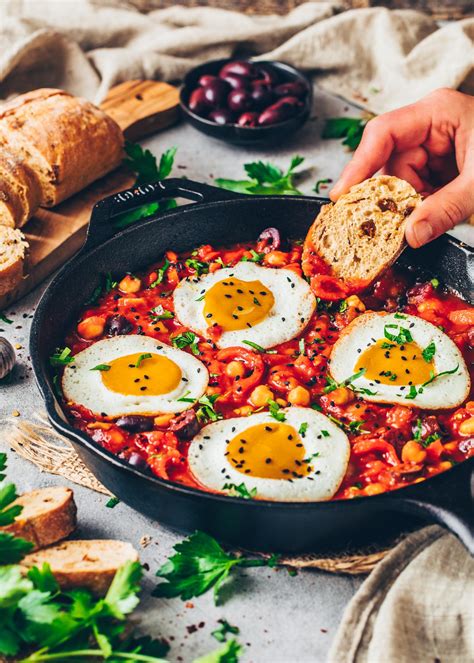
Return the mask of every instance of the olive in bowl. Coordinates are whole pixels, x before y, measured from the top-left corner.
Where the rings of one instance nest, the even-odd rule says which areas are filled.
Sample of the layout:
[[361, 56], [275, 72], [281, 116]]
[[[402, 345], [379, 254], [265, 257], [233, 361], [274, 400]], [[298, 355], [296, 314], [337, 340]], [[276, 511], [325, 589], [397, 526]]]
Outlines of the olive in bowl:
[[208, 62], [193, 69], [186, 75], [180, 95], [180, 105], [187, 120], [197, 129], [210, 136], [235, 144], [268, 144], [281, 141], [302, 126], [309, 117], [312, 103], [312, 90], [310, 81], [300, 72], [289, 65], [278, 62], [263, 62], [229, 59]]

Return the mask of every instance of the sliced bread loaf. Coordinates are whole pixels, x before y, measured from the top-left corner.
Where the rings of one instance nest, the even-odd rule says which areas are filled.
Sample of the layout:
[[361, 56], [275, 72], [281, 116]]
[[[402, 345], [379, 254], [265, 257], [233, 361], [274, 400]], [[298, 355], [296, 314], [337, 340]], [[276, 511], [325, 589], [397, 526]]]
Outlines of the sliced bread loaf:
[[21, 562], [22, 566], [27, 569], [33, 566], [42, 566], [44, 562], [49, 564], [56, 579], [63, 589], [69, 589], [77, 587], [85, 588], [97, 595], [104, 595], [110, 585], [117, 570], [128, 561], [138, 561], [138, 554], [130, 543], [116, 540], [71, 540], [28, 554]]
[[421, 197], [410, 184], [396, 177], [380, 175], [369, 179], [351, 188], [348, 193], [340, 197], [336, 203], [323, 206], [308, 234], [305, 242], [304, 257], [305, 273], [310, 276], [311, 255], [317, 255], [332, 268], [332, 273], [345, 281], [355, 281], [370, 284], [382, 272], [394, 262], [405, 246], [404, 238], [406, 219], [421, 202]]
[[22, 159], [16, 156], [3, 146], [0, 150], [0, 225], [6, 225], [14, 228], [23, 226], [38, 208], [41, 195], [40, 183], [31, 169], [26, 165]]
[[23, 275], [23, 268], [25, 256], [28, 245], [23, 235], [19, 230], [5, 226], [0, 225], [0, 296], [6, 295], [13, 291], [21, 282]]
[[62, 486], [57, 486], [34, 490], [23, 494], [13, 503], [23, 506], [23, 510], [13, 523], [0, 529], [21, 537], [33, 543], [36, 549], [53, 544], [68, 536], [76, 528], [76, 515], [77, 509], [75, 504], [72, 490]]

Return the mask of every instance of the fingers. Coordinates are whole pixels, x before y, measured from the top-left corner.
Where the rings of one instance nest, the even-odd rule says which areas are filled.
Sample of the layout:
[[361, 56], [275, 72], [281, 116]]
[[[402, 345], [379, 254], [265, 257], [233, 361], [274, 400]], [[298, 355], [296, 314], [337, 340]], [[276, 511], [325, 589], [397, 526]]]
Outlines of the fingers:
[[370, 177], [387, 163], [393, 153], [410, 150], [423, 144], [429, 132], [431, 124], [431, 113], [430, 108], [424, 100], [415, 104], [384, 114], [369, 121], [364, 131], [362, 139], [351, 161], [344, 170], [339, 180], [330, 193], [331, 199], [335, 201], [339, 196], [348, 191], [350, 187]]
[[422, 176], [428, 174], [426, 167], [428, 160], [428, 155], [424, 148], [420, 146], [406, 151], [402, 153], [394, 153], [389, 159], [383, 170], [384, 174], [393, 175], [408, 182], [414, 187], [416, 191], [420, 192], [429, 190], [429, 182]]
[[474, 189], [470, 180], [465, 174], [461, 174], [450, 183], [425, 199], [414, 211], [409, 217], [406, 230], [406, 239], [411, 247], [418, 248], [447, 231], [474, 213]]

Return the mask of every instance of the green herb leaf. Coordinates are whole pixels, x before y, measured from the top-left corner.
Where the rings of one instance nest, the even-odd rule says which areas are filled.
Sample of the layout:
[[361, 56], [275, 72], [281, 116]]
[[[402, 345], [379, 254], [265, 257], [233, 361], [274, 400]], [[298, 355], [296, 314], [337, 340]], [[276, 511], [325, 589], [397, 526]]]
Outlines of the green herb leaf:
[[346, 379], [340, 383], [338, 383], [329, 375], [326, 376], [327, 386], [323, 389], [324, 393], [329, 393], [340, 387], [350, 386], [353, 382], [365, 374], [366, 370], [364, 367], [357, 372]]
[[158, 570], [156, 575], [167, 580], [155, 588], [153, 595], [160, 597], [175, 597], [180, 596], [183, 601], [202, 595], [210, 589], [214, 587], [214, 597], [217, 602], [220, 589], [234, 567], [268, 566], [268, 560], [262, 559], [250, 559], [242, 556], [237, 558], [232, 554], [227, 554], [214, 538], [202, 532], [198, 531], [174, 547], [176, 553]]
[[319, 179], [316, 183], [313, 189], [315, 193], [319, 194], [321, 185], [323, 185], [331, 183], [333, 181], [329, 178], [324, 178], [326, 179]]
[[434, 342], [435, 341], [431, 341], [429, 345], [424, 349], [423, 348], [422, 355], [423, 359], [429, 364], [432, 360], [436, 352], [436, 346]]
[[384, 326], [384, 335], [387, 339], [396, 343], [400, 345], [414, 341], [412, 335], [409, 329], [397, 324], [388, 324]]
[[264, 253], [257, 253], [254, 249], [250, 249], [251, 257], [252, 258], [249, 258], [245, 256], [242, 257], [241, 262], [247, 262], [260, 263], [263, 259], [265, 255]]
[[244, 340], [242, 342], [257, 351], [262, 353], [271, 354], [275, 354], [278, 352], [275, 350], [268, 350], [264, 348], [256, 343], [250, 341]]
[[152, 309], [149, 313], [152, 323], [167, 319], [174, 319], [174, 313], [166, 309], [160, 304]]
[[230, 492], [233, 496], [237, 496], [246, 499], [252, 499], [256, 497], [257, 493], [257, 489], [253, 488], [249, 491], [246, 486], [244, 482], [240, 483], [242, 484], [237, 485], [233, 483], [225, 483], [222, 489]]
[[0, 314], [0, 321], [1, 321], [7, 324], [13, 324], [13, 321], [7, 318], [5, 314], [1, 313]]
[[151, 283], [149, 287], [153, 289], [163, 282], [166, 272], [171, 263], [169, 262], [167, 258], [165, 258], [164, 262], [162, 267], [156, 270], [157, 272], [157, 278]]
[[[411, 400], [415, 399], [418, 394], [417, 388], [413, 385], [411, 385], [408, 394], [404, 397], [407, 399]], [[400, 394], [400, 396], [403, 396], [403, 394]]]
[[194, 270], [198, 276], [209, 273], [209, 264], [192, 258], [188, 258], [185, 262], [187, 267]]
[[302, 192], [295, 187], [293, 182], [294, 172], [297, 167], [303, 163], [304, 158], [297, 155], [292, 158], [289, 168], [285, 173], [279, 168], [273, 164], [260, 161], [249, 163], [244, 165], [245, 170], [250, 179], [246, 180], [232, 180], [220, 178], [214, 181], [219, 187], [240, 193], [255, 195], [302, 195]]
[[106, 502], [105, 506], [108, 508], [113, 508], [118, 504], [120, 503], [120, 499], [116, 497], [112, 497]]
[[71, 350], [68, 346], [62, 349], [58, 348], [54, 354], [50, 356], [50, 365], [54, 367], [61, 367], [66, 366], [74, 362], [74, 358], [71, 354]]
[[427, 447], [431, 445], [432, 443], [441, 438], [440, 434], [435, 432], [426, 437], [421, 443], [423, 447]]
[[111, 366], [107, 364], [100, 364], [90, 369], [92, 371], [103, 371], [105, 372], [110, 370], [111, 368]]
[[325, 437], [329, 437], [330, 435], [330, 433], [326, 430], [321, 430], [321, 434]]
[[430, 373], [430, 379], [426, 381], [426, 382], [422, 384], [422, 388], [427, 386], [439, 378], [445, 375], [449, 375], [454, 374], [458, 371], [459, 367], [458, 363], [454, 368], [449, 370], [443, 371], [437, 374], [433, 374], [435, 373], [433, 372]]
[[304, 439], [305, 436], [308, 428], [308, 424], [307, 422], [303, 422], [300, 426], [298, 432]]
[[243, 650], [243, 647], [234, 639], [232, 639], [227, 641], [222, 647], [199, 658], [195, 659], [193, 663], [238, 663], [239, 657]]
[[152, 358], [152, 354], [150, 353], [142, 353], [144, 354], [140, 354], [135, 364], [135, 368], [139, 368], [142, 363], [144, 360]]
[[439, 279], [435, 278], [432, 278], [430, 282], [433, 288], [436, 289], [439, 287], [440, 283]]
[[268, 402], [270, 415], [276, 420], [280, 422], [282, 422], [286, 420], [286, 418], [285, 413], [281, 411], [281, 408], [279, 404], [275, 401], [269, 398]]
[[217, 641], [222, 642], [226, 641], [227, 634], [231, 634], [238, 635], [240, 632], [239, 628], [230, 624], [224, 619], [220, 619], [218, 624], [220, 624], [218, 628], [211, 632], [211, 636], [215, 638]]
[[196, 356], [201, 354], [198, 347], [199, 340], [197, 336], [192, 332], [184, 332], [181, 334], [177, 335], [171, 339], [172, 345], [178, 349], [182, 349], [188, 346], [190, 347], [192, 353]]
[[364, 129], [367, 123], [367, 120], [361, 118], [339, 117], [337, 118], [331, 118], [327, 119], [322, 134], [322, 139], [344, 138], [342, 144], [348, 147], [351, 151], [355, 150], [361, 141]]

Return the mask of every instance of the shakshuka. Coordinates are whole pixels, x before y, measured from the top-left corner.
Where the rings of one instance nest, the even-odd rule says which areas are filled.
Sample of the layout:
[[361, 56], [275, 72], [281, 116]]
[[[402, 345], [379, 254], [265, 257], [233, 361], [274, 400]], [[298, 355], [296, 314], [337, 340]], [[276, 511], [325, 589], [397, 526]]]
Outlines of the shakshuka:
[[51, 362], [56, 368], [55, 384], [72, 424], [105, 448], [131, 464], [164, 479], [207, 491], [246, 498], [288, 501], [316, 501], [374, 495], [422, 481], [457, 464], [474, 454], [474, 408], [469, 371], [474, 345], [474, 308], [444, 289], [437, 279], [419, 283], [412, 274], [390, 269], [374, 284], [361, 292], [331, 276], [329, 268], [316, 258], [311, 265], [303, 265], [301, 241], [282, 242], [276, 229], [269, 229], [254, 242], [221, 248], [205, 245], [181, 256], [169, 250], [162, 260], [144, 272], [104, 276]]

